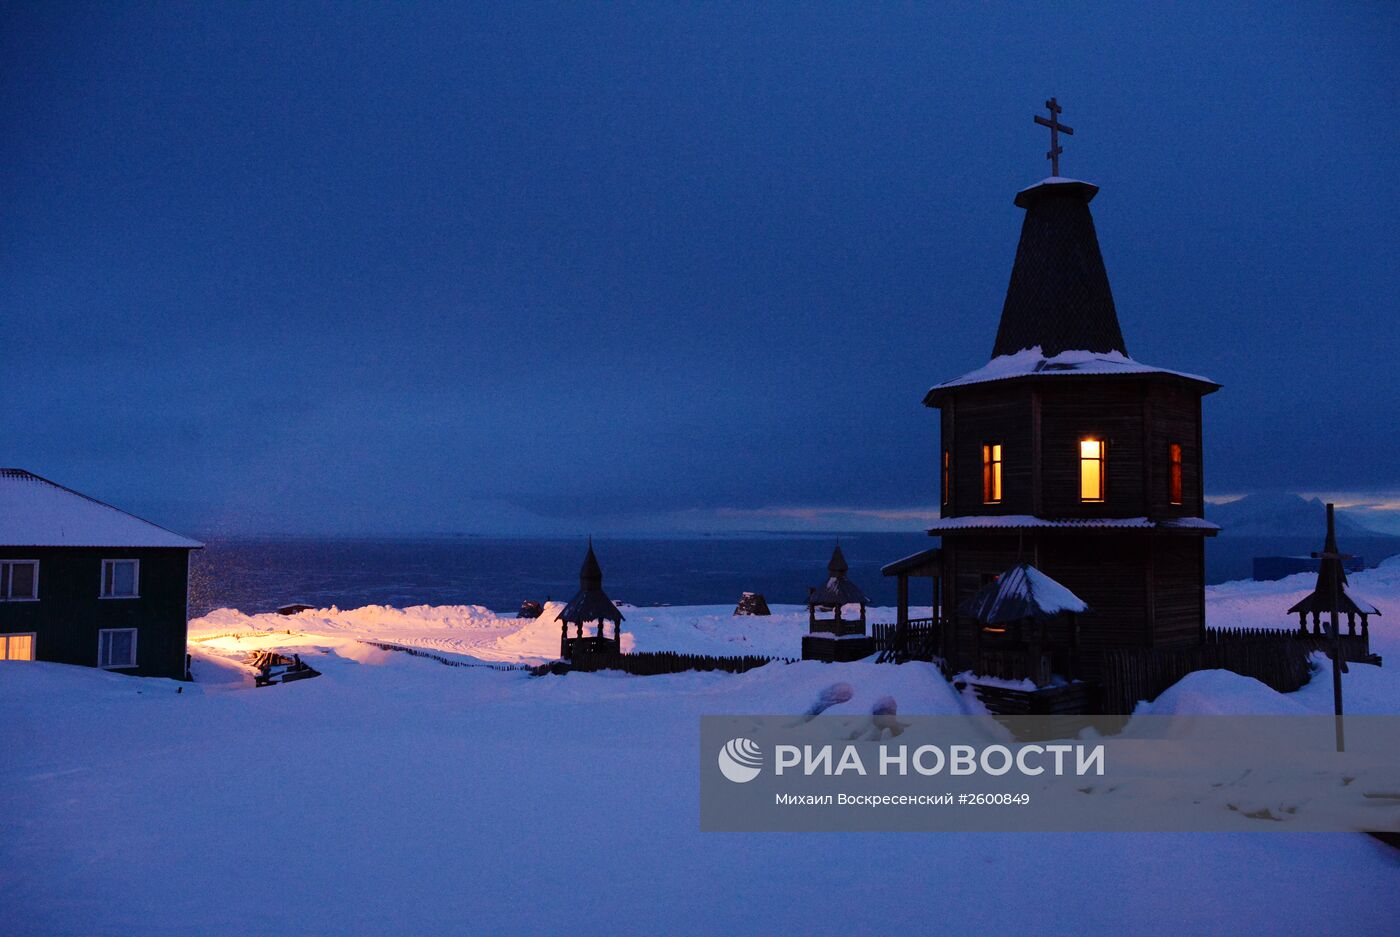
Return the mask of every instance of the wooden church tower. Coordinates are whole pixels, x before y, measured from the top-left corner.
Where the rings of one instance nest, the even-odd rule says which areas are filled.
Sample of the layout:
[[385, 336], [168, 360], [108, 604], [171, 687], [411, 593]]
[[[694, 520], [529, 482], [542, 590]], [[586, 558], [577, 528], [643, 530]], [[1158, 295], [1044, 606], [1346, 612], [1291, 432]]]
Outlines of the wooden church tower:
[[[1204, 539], [1218, 530], [1203, 517], [1201, 400], [1220, 386], [1208, 379], [1142, 364], [1128, 356], [1089, 207], [1098, 186], [1055, 175], [1018, 193], [1014, 203], [1026, 212], [990, 362], [978, 370], [932, 387], [923, 403], [940, 411], [941, 431], [938, 471], [941, 517], [928, 532], [943, 540], [937, 563], [942, 586], [943, 653], [952, 671], [991, 672], [980, 627], [963, 608], [980, 589], [1020, 562], [1028, 562], [1084, 599], [1090, 609], [1078, 617], [1074, 651], [1053, 661], [1057, 674], [1092, 679], [1099, 675], [1105, 649], [1192, 645], [1202, 640], [1204, 625]], [[1067, 132], [1052, 98], [1050, 119], [1036, 118], [1053, 132]], [[1051, 158], [1058, 174], [1059, 146], [1052, 140]]]

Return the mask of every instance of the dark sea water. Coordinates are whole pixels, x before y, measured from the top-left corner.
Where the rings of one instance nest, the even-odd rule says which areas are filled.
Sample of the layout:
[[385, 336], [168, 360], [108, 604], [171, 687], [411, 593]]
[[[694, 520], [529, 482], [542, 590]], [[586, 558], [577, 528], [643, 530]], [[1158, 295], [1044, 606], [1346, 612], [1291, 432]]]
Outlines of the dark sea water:
[[[568, 599], [576, 590], [586, 541], [463, 537], [414, 540], [247, 540], [211, 542], [192, 559], [191, 612], [194, 616], [216, 607], [234, 607], [248, 612], [265, 611], [295, 601], [321, 606], [475, 604], [513, 613], [523, 600]], [[736, 603], [744, 590], [762, 592], [772, 603], [802, 603], [809, 587], [824, 583], [835, 537], [743, 537], [739, 538], [637, 539], [596, 539], [594, 543], [610, 597], [636, 605]], [[879, 573], [883, 564], [937, 544], [924, 534], [843, 534], [840, 540], [854, 579], [877, 604], [894, 604], [896, 586]]]
[[[568, 599], [576, 589], [585, 543], [581, 540], [461, 538], [424, 539], [329, 539], [213, 541], [192, 557], [190, 606], [193, 616], [221, 606], [259, 613], [293, 601], [350, 608], [366, 605], [475, 604], [513, 613], [523, 600]], [[802, 603], [809, 587], [823, 583], [835, 536], [772, 536], [594, 540], [609, 593], [615, 600], [640, 605], [734, 604], [743, 591], [763, 592], [770, 603]], [[895, 582], [880, 575], [880, 566], [937, 543], [921, 533], [841, 534], [841, 545], [851, 568], [850, 576], [879, 606], [895, 603]], [[1210, 583], [1249, 577], [1254, 555], [1302, 555], [1320, 546], [1304, 538], [1218, 538], [1207, 542], [1207, 578]], [[1372, 565], [1400, 548], [1400, 540], [1379, 540], [1344, 544]], [[927, 580], [911, 583], [911, 602], [928, 604]]]

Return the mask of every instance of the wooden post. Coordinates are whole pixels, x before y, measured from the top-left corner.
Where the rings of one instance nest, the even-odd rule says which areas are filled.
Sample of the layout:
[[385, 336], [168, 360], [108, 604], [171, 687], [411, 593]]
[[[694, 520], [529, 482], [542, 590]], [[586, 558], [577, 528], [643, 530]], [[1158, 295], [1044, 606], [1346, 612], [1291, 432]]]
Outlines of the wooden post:
[[[1345, 752], [1345, 739], [1343, 721], [1343, 702], [1341, 676], [1343, 664], [1340, 643], [1338, 611], [1337, 579], [1333, 576], [1332, 587], [1332, 605], [1330, 617], [1335, 717], [1336, 751]], [[1333, 509], [1330, 503], [1327, 509], [1330, 515]]]
[[[1342, 563], [1351, 556], [1325, 550], [1311, 555], [1324, 565], [1331, 561], [1337, 564], [1335, 574], [1330, 577], [1330, 640], [1333, 675], [1336, 743], [1336, 751], [1341, 752], [1346, 751], [1343, 721], [1343, 702], [1341, 676], [1345, 665], [1341, 649], [1339, 619], [1339, 582], [1343, 574]], [[1335, 550], [1334, 525], [1334, 505], [1330, 503], [1326, 505], [1328, 535], [1326, 544]], [[1320, 613], [1314, 612], [1315, 623]]]
[[1042, 515], [1043, 505], [1042, 460], [1042, 418], [1041, 395], [1039, 389], [1033, 389], [1031, 393], [1031, 420], [1032, 428], [1031, 465], [1031, 514], [1038, 516]]

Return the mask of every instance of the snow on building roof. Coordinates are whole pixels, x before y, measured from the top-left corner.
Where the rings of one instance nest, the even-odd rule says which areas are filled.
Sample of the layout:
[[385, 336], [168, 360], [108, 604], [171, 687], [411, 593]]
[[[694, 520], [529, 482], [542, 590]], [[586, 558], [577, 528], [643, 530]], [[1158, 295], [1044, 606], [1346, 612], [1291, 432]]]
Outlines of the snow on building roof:
[[1162, 374], [1210, 385], [1212, 390], [1220, 386], [1213, 381], [1202, 376], [1156, 367], [1139, 362], [1119, 352], [1096, 352], [1080, 350], [1065, 351], [1047, 358], [1038, 346], [993, 358], [987, 365], [956, 378], [933, 386], [925, 397], [926, 404], [937, 391], [951, 388], [1032, 376], [1086, 375], [1110, 376], [1134, 374]]
[[[1341, 614], [1381, 615], [1380, 611], [1372, 603], [1351, 591], [1347, 585], [1343, 584], [1337, 589], [1337, 611]], [[1324, 616], [1332, 610], [1332, 600], [1330, 594], [1314, 591], [1288, 609], [1288, 614], [1313, 612]]]
[[927, 531], [933, 535], [963, 530], [986, 529], [1068, 528], [1087, 529], [1135, 529], [1196, 530], [1213, 533], [1220, 530], [1218, 525], [1199, 517], [1184, 517], [1153, 520], [1146, 517], [1116, 518], [1043, 518], [1031, 515], [969, 515], [938, 519]]
[[109, 505], [21, 469], [0, 468], [0, 545], [31, 547], [162, 547], [195, 549], [203, 546], [200, 542], [184, 537]]
[[808, 606], [817, 605], [831, 607], [849, 604], [870, 605], [869, 599], [857, 585], [847, 578], [849, 567], [838, 542], [828, 565], [829, 578], [823, 586], [812, 589], [809, 593]]
[[1066, 587], [1029, 564], [1020, 563], [1004, 573], [995, 581], [982, 588], [961, 606], [961, 610], [985, 624], [999, 624], [1029, 619], [1044, 620], [1067, 612], [1076, 613], [1088, 611], [1088, 605]]
[[934, 547], [917, 552], [882, 566], [882, 575], [887, 576], [893, 576], [916, 570], [923, 570], [935, 566], [941, 554], [941, 548]]
[[[1092, 193], [1096, 194], [1099, 188], [1097, 185], [1081, 180], [1068, 177], [1050, 176], [1020, 190], [1016, 194], [1018, 200], [1025, 195], [1046, 186], [1067, 185], [1083, 186], [1092, 189]], [[1092, 198], [1092, 194], [1088, 197]]]

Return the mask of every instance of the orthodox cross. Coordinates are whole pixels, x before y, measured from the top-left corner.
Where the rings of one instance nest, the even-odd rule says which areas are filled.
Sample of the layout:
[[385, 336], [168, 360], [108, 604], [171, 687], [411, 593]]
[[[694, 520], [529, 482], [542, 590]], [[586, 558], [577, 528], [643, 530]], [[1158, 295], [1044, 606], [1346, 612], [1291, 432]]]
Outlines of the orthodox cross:
[[1051, 146], [1046, 155], [1052, 161], [1052, 176], [1059, 177], [1058, 158], [1063, 151], [1058, 142], [1058, 134], [1062, 132], [1068, 135], [1073, 135], [1073, 129], [1059, 122], [1058, 115], [1063, 111], [1053, 96], [1045, 105], [1051, 114], [1050, 119], [1037, 115], [1034, 118], [1035, 123], [1050, 129]]

